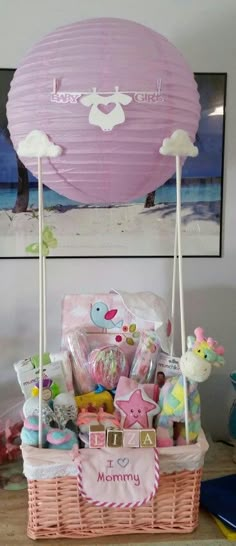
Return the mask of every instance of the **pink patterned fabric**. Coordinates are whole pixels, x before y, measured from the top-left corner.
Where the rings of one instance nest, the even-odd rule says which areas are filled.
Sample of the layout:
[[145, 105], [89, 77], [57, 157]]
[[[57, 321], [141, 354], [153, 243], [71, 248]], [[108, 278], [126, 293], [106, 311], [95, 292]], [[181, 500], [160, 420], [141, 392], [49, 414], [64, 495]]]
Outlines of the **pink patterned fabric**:
[[[59, 28], [40, 40], [21, 62], [12, 81], [7, 110], [11, 138], [15, 147], [33, 129], [43, 130], [54, 143], [64, 148], [61, 156], [43, 160], [43, 177], [48, 187], [69, 198], [82, 203], [100, 203], [125, 202], [142, 196], [155, 189], [172, 176], [175, 171], [175, 161], [173, 157], [163, 156], [158, 152], [163, 140], [177, 129], [185, 129], [193, 140], [198, 127], [200, 108], [197, 87], [191, 70], [178, 50], [163, 36], [144, 26], [128, 20], [104, 18], [82, 21]], [[132, 92], [132, 101], [123, 107], [126, 121], [107, 132], [89, 123], [90, 110], [79, 99], [62, 103], [51, 101], [53, 78], [58, 78], [60, 92], [90, 92], [95, 86], [101, 97], [103, 92], [113, 92], [118, 85], [121, 92]], [[37, 159], [26, 158], [24, 163], [37, 176]], [[111, 96], [110, 102], [115, 107], [115, 98]]]
[[145, 457], [143, 457], [143, 450], [139, 449], [117, 448], [106, 448], [98, 450], [82, 449], [79, 454], [78, 473], [78, 487], [83, 497], [89, 502], [96, 506], [126, 508], [141, 506], [149, 501], [155, 494], [158, 488], [159, 480], [159, 463], [157, 450], [150, 448], [145, 450]]
[[[69, 332], [76, 328], [81, 328], [88, 333], [88, 339], [91, 349], [99, 348], [103, 345], [112, 345], [117, 344], [125, 354], [129, 364], [131, 365], [139, 339], [141, 330], [154, 330], [155, 326], [154, 320], [144, 320], [149, 308], [149, 303], [148, 301], [145, 309], [145, 293], [142, 294], [144, 307], [141, 314], [138, 316], [129, 311], [122, 298], [119, 294], [115, 293], [105, 294], [79, 294], [65, 295], [62, 307], [62, 346], [65, 346], [65, 335]], [[168, 352], [169, 348], [169, 341], [167, 335], [167, 331], [169, 318], [165, 302], [160, 298], [156, 297], [157, 301], [154, 316], [158, 318], [158, 323], [156, 332], [159, 337], [162, 349]], [[104, 309], [102, 316], [97, 316], [91, 311], [98, 308]], [[130, 299], [136, 301], [136, 294], [131, 294]], [[106, 314], [113, 310], [113, 318]]]
[[[138, 384], [134, 379], [123, 377], [121, 377], [117, 386], [116, 393], [116, 398], [118, 395], [118, 397], [127, 395], [133, 391], [138, 388]], [[152, 384], [143, 384], [142, 387], [146, 393], [150, 398], [156, 402], [158, 402], [159, 396], [159, 389], [158, 385]]]

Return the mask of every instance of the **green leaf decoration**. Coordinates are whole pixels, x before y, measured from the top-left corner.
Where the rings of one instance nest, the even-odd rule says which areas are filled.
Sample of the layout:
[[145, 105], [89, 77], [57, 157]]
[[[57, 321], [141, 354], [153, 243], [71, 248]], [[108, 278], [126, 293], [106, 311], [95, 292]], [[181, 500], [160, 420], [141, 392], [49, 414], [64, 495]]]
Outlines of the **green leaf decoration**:
[[[48, 256], [50, 251], [50, 249], [55, 248], [57, 247], [58, 243], [56, 238], [54, 237], [52, 229], [48, 226], [45, 226], [44, 230], [43, 231], [42, 252], [43, 256]], [[31, 243], [33, 244], [27, 246], [25, 251], [34, 254], [39, 254], [39, 243]]]
[[126, 337], [126, 343], [129, 345], [134, 345], [134, 340], [132, 338], [128, 337], [127, 339]]
[[52, 229], [48, 226], [45, 226], [44, 230], [43, 231], [43, 243], [49, 247], [50, 248], [56, 248], [58, 243], [56, 238], [54, 237]]
[[134, 333], [136, 330], [136, 324], [131, 324], [129, 327], [129, 332]]
[[[46, 365], [51, 363], [50, 353], [43, 353], [42, 357], [42, 361], [43, 365]], [[39, 366], [39, 355], [37, 354], [31, 357], [31, 361], [33, 365], [34, 368], [38, 368]]]
[[136, 331], [133, 333], [133, 338], [139, 338], [140, 336], [140, 332]]
[[28, 252], [35, 254], [38, 254], [39, 252], [39, 244], [37, 243], [33, 243], [29, 245], [28, 245], [25, 250]]
[[56, 384], [58, 383], [53, 383], [51, 386], [52, 398], [54, 399], [59, 393], [60, 395], [60, 389], [58, 385]]

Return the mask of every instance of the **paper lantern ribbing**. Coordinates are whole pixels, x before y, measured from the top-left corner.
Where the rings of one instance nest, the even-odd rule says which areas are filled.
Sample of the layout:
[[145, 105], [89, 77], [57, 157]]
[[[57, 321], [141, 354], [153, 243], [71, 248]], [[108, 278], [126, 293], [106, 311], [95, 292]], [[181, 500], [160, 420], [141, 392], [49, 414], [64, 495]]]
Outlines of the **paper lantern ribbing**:
[[[200, 110], [197, 88], [191, 71], [180, 53], [167, 39], [145, 26], [129, 21], [118, 19], [101, 18], [84, 21], [60, 28], [42, 39], [23, 60], [13, 77], [7, 108], [10, 133], [15, 149], [32, 129], [43, 130], [54, 143], [62, 147], [63, 153], [59, 157], [44, 159], [44, 183], [50, 188], [78, 202], [95, 203], [126, 202], [150, 192], [165, 182], [175, 171], [175, 161], [173, 157], [163, 156], [158, 152], [163, 139], [177, 129], [185, 129], [193, 141], [198, 125]], [[83, 96], [64, 95], [63, 102], [55, 102], [58, 98], [52, 95], [54, 79], [58, 82], [57, 92], [83, 92]], [[37, 162], [32, 158], [25, 158], [25, 164], [33, 173], [37, 174]]]

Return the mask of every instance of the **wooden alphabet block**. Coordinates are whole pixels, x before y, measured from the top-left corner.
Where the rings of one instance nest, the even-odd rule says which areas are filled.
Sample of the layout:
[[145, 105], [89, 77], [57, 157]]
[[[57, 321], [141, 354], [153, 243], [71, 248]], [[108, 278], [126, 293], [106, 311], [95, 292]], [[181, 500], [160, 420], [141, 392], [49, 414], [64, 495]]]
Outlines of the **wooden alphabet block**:
[[127, 429], [123, 431], [123, 445], [124, 447], [135, 448], [139, 448], [140, 440], [140, 430], [136, 429]]
[[146, 429], [144, 430], [140, 430], [140, 447], [145, 448], [151, 448], [156, 447], [156, 431], [153, 429]]
[[106, 441], [106, 433], [103, 429], [103, 431], [90, 431], [89, 434], [89, 447], [92, 448], [101, 448], [105, 447]]
[[98, 432], [105, 431], [105, 429], [103, 425], [99, 424], [97, 425], [90, 425], [90, 432]]
[[114, 447], [114, 448], [123, 446], [123, 431], [117, 430], [108, 430], [107, 435], [107, 443], [108, 447]]

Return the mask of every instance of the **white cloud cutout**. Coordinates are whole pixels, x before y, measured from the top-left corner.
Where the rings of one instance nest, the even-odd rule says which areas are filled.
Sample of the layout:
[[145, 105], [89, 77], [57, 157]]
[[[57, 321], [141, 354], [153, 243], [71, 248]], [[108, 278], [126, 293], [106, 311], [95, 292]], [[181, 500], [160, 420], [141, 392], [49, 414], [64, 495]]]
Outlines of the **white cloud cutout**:
[[159, 151], [162, 155], [174, 156], [195, 157], [198, 155], [198, 149], [191, 141], [189, 136], [187, 132], [181, 129], [177, 129], [179, 130], [174, 131], [170, 137], [164, 139], [161, 147]]
[[62, 152], [62, 148], [50, 141], [47, 135], [43, 131], [37, 130], [33, 130], [22, 140], [19, 142], [17, 150], [18, 155], [24, 157], [50, 157], [54, 158], [59, 156]]

